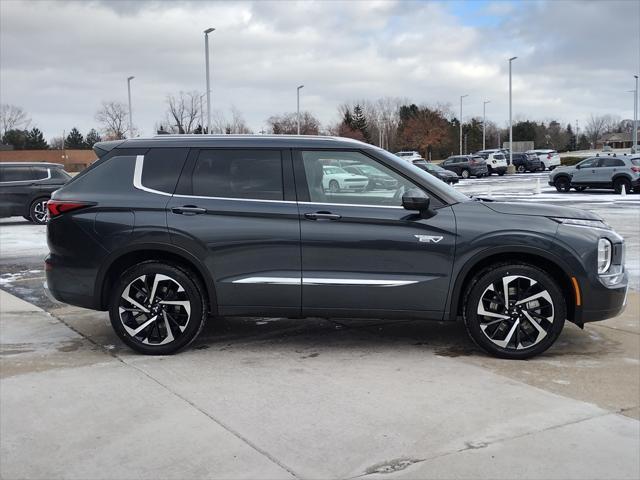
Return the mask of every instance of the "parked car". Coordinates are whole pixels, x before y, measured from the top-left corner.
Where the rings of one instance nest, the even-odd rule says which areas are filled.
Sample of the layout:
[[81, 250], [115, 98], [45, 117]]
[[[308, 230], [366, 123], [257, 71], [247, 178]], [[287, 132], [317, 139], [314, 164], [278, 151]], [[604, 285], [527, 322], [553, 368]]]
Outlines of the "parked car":
[[33, 162], [9, 162], [0, 164], [0, 217], [22, 216], [27, 220], [37, 224], [46, 224], [48, 219], [48, 211], [46, 205], [52, 193], [66, 183], [71, 177], [64, 170], [62, 165], [53, 163]]
[[466, 179], [472, 176], [479, 177], [483, 177], [488, 175], [488, 170], [486, 162], [481, 156], [469, 155], [461, 155], [457, 156], [451, 156], [440, 164], [441, 167], [447, 170], [454, 172], [459, 176]]
[[367, 177], [368, 183], [366, 187], [368, 190], [379, 189], [393, 189], [397, 188], [397, 181], [391, 177], [372, 166], [361, 164], [355, 164], [341, 167], [347, 172], [355, 175]]
[[513, 164], [515, 168], [518, 173], [531, 172], [535, 172], [541, 169], [541, 162], [537, 155], [532, 153], [512, 153]]
[[572, 188], [578, 191], [582, 191], [588, 188], [613, 189], [618, 193], [622, 193], [623, 187], [626, 192], [640, 191], [640, 156], [614, 156], [596, 156], [584, 160], [574, 166], [560, 167], [553, 171], [549, 177], [549, 185], [555, 186], [558, 192], [568, 192]]
[[[124, 343], [144, 354], [170, 354], [190, 344], [202, 329], [206, 319], [221, 316], [408, 318], [452, 321], [461, 318], [474, 341], [488, 352], [500, 357], [522, 359], [541, 353], [556, 341], [566, 319], [579, 325], [616, 316], [623, 308], [627, 287], [623, 239], [592, 212], [563, 206], [473, 200], [422, 170], [377, 147], [349, 139], [292, 136], [164, 135], [151, 139], [132, 139], [98, 143], [94, 150], [101, 158], [54, 193], [48, 205], [51, 217], [46, 231], [50, 253], [45, 260], [47, 288], [57, 300], [92, 309], [108, 311], [114, 329]], [[323, 189], [327, 151], [334, 160], [350, 160], [376, 168], [398, 181], [397, 190], [337, 193]]]
[[419, 168], [438, 178], [446, 183], [450, 184], [454, 184], [459, 182], [459, 176], [454, 172], [446, 169], [434, 164], [430, 163], [423, 159], [418, 160], [414, 160], [413, 163], [415, 165]]
[[541, 170], [549, 169], [551, 171], [555, 168], [561, 165], [561, 160], [559, 155], [556, 150], [544, 149], [540, 149], [536, 150], [530, 150], [524, 153], [532, 153], [537, 155], [540, 160], [541, 164]]
[[340, 167], [329, 165], [323, 165], [323, 186], [325, 190], [335, 193], [348, 190], [363, 190], [367, 187], [369, 180], [366, 176], [353, 174]]
[[508, 165], [508, 151], [501, 149], [486, 149], [475, 153], [475, 154], [484, 158], [487, 164], [488, 174], [490, 175], [494, 172], [501, 176], [502, 176], [506, 173]]
[[405, 160], [411, 161], [413, 160], [420, 159], [422, 158], [418, 151], [401, 151], [400, 152], [396, 152], [395, 155]]

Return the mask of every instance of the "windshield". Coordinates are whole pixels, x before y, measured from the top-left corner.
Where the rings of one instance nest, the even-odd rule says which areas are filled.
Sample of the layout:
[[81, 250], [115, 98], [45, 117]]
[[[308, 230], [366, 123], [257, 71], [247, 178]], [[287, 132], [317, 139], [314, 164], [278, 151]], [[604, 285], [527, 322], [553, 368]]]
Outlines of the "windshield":
[[323, 168], [324, 172], [328, 174], [347, 174], [349, 173], [340, 167], [326, 166], [324, 167]]
[[[471, 199], [451, 186], [447, 184], [425, 171], [417, 168], [412, 171], [414, 171], [413, 175], [420, 178], [421, 183], [429, 188], [433, 188], [434, 192], [441, 191], [445, 191], [447, 195], [456, 202], [463, 202], [470, 201]], [[386, 158], [391, 162], [397, 162], [396, 156], [388, 151], [378, 148], [374, 149], [382, 156]]]
[[498, 160], [502, 160], [506, 158], [505, 157], [503, 154], [496, 154], [495, 153], [494, 158]]

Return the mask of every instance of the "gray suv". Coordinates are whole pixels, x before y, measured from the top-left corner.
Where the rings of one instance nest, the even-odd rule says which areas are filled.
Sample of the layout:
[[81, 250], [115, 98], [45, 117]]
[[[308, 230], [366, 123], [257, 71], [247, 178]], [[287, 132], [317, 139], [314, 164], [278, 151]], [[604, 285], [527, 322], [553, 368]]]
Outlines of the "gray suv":
[[549, 175], [549, 185], [554, 186], [560, 192], [569, 192], [572, 187], [578, 191], [583, 191], [588, 188], [613, 189], [620, 194], [624, 188], [625, 192], [640, 191], [640, 156], [613, 156], [599, 156], [588, 158], [574, 166], [557, 168]]
[[445, 169], [453, 172], [464, 179], [471, 177], [469, 176], [483, 177], [488, 175], [489, 173], [488, 167], [486, 161], [482, 156], [476, 155], [460, 155], [456, 156], [451, 156], [441, 163], [440, 166]]

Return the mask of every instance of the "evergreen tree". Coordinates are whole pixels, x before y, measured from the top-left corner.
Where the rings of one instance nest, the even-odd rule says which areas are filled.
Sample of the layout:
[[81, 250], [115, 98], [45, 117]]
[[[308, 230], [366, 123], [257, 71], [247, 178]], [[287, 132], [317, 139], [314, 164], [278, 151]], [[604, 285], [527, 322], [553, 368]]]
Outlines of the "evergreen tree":
[[69, 133], [65, 140], [65, 148], [70, 149], [85, 149], [86, 147], [83, 135], [74, 127]]
[[7, 145], [11, 145], [16, 150], [21, 150], [25, 148], [27, 134], [28, 132], [23, 130], [13, 129], [7, 131], [2, 138], [2, 143]]
[[91, 129], [87, 134], [85, 140], [86, 149], [87, 148], [89, 149], [93, 148], [94, 144], [102, 141], [102, 139], [98, 132], [94, 129]]
[[32, 130], [26, 133], [25, 145], [25, 149], [44, 150], [49, 148], [47, 143], [43, 136], [43, 133], [39, 129], [34, 127]]
[[366, 141], [366, 142], [370, 142], [370, 136], [366, 118], [359, 104], [354, 107], [353, 116], [353, 122], [352, 126], [354, 130], [360, 131], [363, 135]]
[[566, 133], [568, 137], [567, 145], [566, 146], [566, 150], [571, 151], [573, 151], [577, 149], [577, 139], [575, 134], [573, 131], [571, 124], [567, 124]]
[[343, 117], [342, 125], [351, 129], [354, 129], [354, 122], [353, 117], [348, 107], [347, 109], [346, 107]]

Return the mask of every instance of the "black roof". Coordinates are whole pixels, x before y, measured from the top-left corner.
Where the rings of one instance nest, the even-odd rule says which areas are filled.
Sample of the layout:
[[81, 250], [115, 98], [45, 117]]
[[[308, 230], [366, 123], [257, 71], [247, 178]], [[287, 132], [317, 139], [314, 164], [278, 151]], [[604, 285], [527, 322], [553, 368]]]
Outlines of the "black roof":
[[99, 155], [107, 152], [117, 147], [124, 148], [146, 148], [162, 146], [169, 147], [189, 147], [226, 146], [236, 148], [270, 147], [277, 148], [360, 148], [371, 147], [371, 145], [352, 139], [339, 137], [302, 135], [195, 135], [183, 134], [181, 135], [160, 135], [150, 138], [137, 138], [97, 143], [94, 147]]

